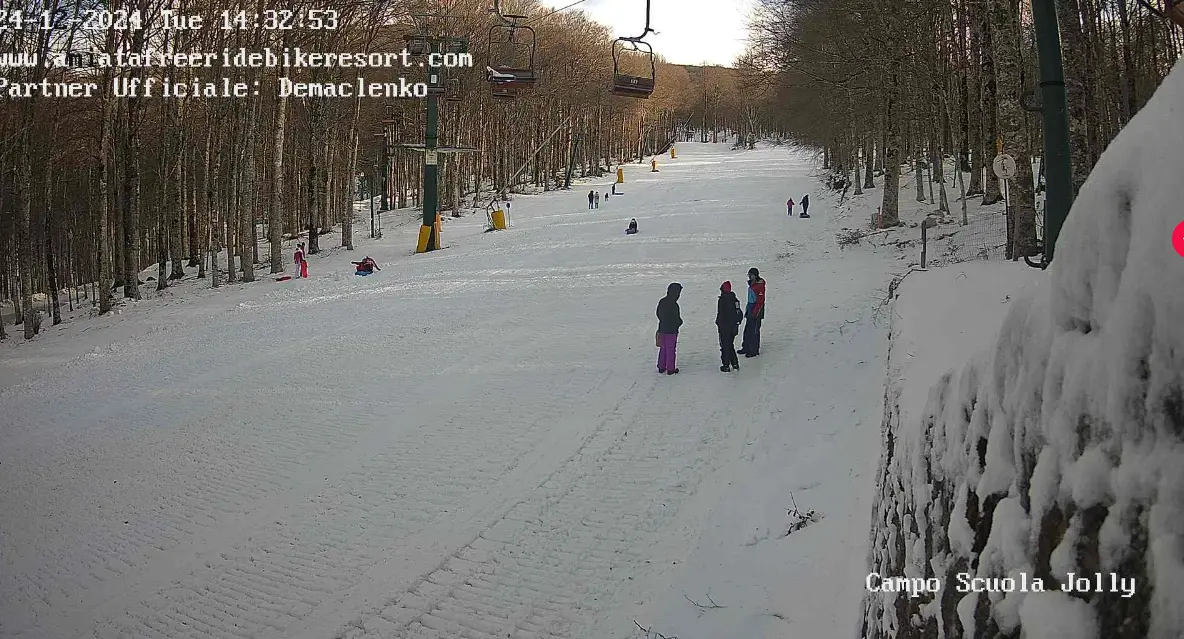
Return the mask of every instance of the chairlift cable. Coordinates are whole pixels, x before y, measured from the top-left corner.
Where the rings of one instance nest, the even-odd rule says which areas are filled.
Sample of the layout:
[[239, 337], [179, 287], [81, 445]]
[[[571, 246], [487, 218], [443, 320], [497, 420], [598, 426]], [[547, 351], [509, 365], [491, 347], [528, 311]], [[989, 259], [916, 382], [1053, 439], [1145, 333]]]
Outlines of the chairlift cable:
[[580, 4], [581, 4], [587, 0], [577, 0], [563, 7], [555, 9], [543, 15], [527, 20], [526, 23], [532, 22], [538, 20], [544, 19], [557, 13], [563, 11]]

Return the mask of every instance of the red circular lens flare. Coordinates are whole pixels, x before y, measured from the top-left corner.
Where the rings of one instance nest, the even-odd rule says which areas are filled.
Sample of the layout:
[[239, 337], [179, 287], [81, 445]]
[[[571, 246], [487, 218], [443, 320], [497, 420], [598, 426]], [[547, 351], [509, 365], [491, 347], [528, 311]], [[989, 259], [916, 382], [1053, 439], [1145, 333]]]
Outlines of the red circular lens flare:
[[1175, 227], [1172, 236], [1172, 243], [1173, 247], [1178, 254], [1184, 257], [1184, 221]]

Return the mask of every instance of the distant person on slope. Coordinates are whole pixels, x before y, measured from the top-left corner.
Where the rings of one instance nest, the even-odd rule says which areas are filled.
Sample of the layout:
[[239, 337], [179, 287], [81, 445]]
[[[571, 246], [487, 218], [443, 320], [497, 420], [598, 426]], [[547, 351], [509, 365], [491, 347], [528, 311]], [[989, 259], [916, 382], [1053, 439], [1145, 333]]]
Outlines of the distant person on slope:
[[744, 313], [740, 302], [732, 290], [730, 281], [725, 281], [721, 286], [721, 293], [718, 301], [716, 323], [718, 330], [722, 364], [720, 370], [726, 372], [739, 369], [737, 353], [735, 349], [734, 340], [738, 333], [740, 324], [743, 320]]
[[591, 210], [594, 206], [594, 191], [589, 191], [588, 196], [588, 208]]
[[678, 332], [682, 324], [678, 302], [682, 288], [679, 283], [671, 283], [668, 287], [666, 296], [659, 301], [656, 311], [657, 318], [659, 322], [656, 339], [659, 350], [657, 365], [659, 373], [665, 373], [670, 376], [679, 373], [676, 363], [676, 351]]
[[308, 271], [305, 253], [304, 243], [299, 243], [293, 257], [295, 265], [297, 269], [297, 277], [304, 278], [308, 278]]
[[808, 211], [809, 202], [809, 198], [808, 194], [804, 194], [800, 202], [802, 209], [800, 216], [802, 218], [809, 218]]
[[792, 216], [793, 214], [794, 201], [790, 197], [787, 201], [788, 216]]
[[638, 225], [635, 218], [630, 220], [630, 222], [626, 230], [626, 234], [636, 234], [638, 231]]
[[366, 255], [362, 261], [352, 262], [356, 267], [356, 275], [366, 276], [381, 270], [373, 259]]
[[758, 269], [754, 267], [748, 271], [749, 288], [748, 293], [748, 300], [746, 310], [746, 320], [742, 344], [742, 349], [737, 352], [751, 358], [759, 355], [760, 347], [760, 326], [764, 317], [765, 297], [765, 281], [760, 278]]
[[599, 208], [599, 206], [601, 199], [601, 195], [599, 191], [595, 191], [595, 207], [593, 208]]

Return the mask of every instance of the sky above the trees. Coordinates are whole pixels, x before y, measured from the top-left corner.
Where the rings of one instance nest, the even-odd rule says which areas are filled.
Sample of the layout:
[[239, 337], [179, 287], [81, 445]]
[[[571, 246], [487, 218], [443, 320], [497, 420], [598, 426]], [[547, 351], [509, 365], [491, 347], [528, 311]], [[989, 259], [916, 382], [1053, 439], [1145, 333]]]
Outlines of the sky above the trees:
[[[748, 17], [754, 0], [651, 0], [651, 27], [659, 33], [647, 36], [646, 41], [653, 46], [655, 54], [659, 54], [671, 63], [696, 65], [705, 63], [730, 66], [734, 60], [744, 49]], [[614, 36], [637, 36], [644, 30], [646, 0], [585, 0], [566, 10], [570, 12], [582, 10], [594, 20], [609, 26]], [[570, 5], [576, 0], [542, 0], [542, 4], [556, 9]]]

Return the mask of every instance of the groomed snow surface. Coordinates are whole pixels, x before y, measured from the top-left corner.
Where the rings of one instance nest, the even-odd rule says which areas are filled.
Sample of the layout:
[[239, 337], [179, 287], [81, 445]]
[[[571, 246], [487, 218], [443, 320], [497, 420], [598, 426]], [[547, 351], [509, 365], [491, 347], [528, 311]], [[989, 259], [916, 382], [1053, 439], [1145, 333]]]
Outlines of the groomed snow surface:
[[[27, 343], [10, 339], [0, 354], [0, 634], [5, 637], [500, 638], [618, 638], [643, 636], [640, 627], [682, 639], [851, 636], [858, 628], [882, 404], [887, 329], [872, 320], [896, 261], [869, 251], [838, 251], [833, 238], [842, 223], [827, 214], [834, 199], [816, 190], [809, 157], [782, 148], [731, 152], [726, 144], [685, 144], [676, 159], [626, 167], [623, 194], [586, 209], [588, 186], [514, 201], [512, 230], [482, 234], [482, 215], [446, 220], [444, 251], [412, 256], [417, 225], [388, 226], [385, 238], [311, 258], [311, 279], [234, 285], [128, 305], [113, 316], [68, 322]], [[720, 373], [714, 314], [720, 282], [730, 279], [741, 295], [752, 265], [769, 281], [761, 357], [743, 360], [739, 373]], [[672, 280], [683, 284], [679, 376], [657, 375], [654, 307]], [[823, 518], [788, 536], [790, 499]], [[811, 191], [813, 219], [787, 218], [783, 202]], [[356, 278], [348, 261], [370, 254], [383, 271]], [[622, 233], [630, 217], [639, 219], [640, 235]]]
[[[1179, 191], [1180, 171], [1184, 164], [1184, 63], [1180, 64], [1101, 158], [1075, 201], [1047, 274], [996, 265], [962, 265], [907, 277], [896, 304], [885, 407], [885, 443], [873, 515], [871, 566], [882, 575], [938, 579], [945, 589], [935, 594], [875, 593], [865, 598], [864, 638], [917, 637], [1137, 638], [1178, 639], [1184, 636], [1184, 287], [1184, 259], [1173, 250], [1171, 233], [1184, 218]], [[1047, 592], [958, 592], [956, 573], [991, 578], [1040, 579]], [[1060, 590], [1069, 575], [1103, 575], [1103, 589], [1065, 594]], [[1135, 580], [1133, 594], [1113, 588], [1113, 577]], [[964, 328], [964, 336], [951, 341], [951, 327]]]

